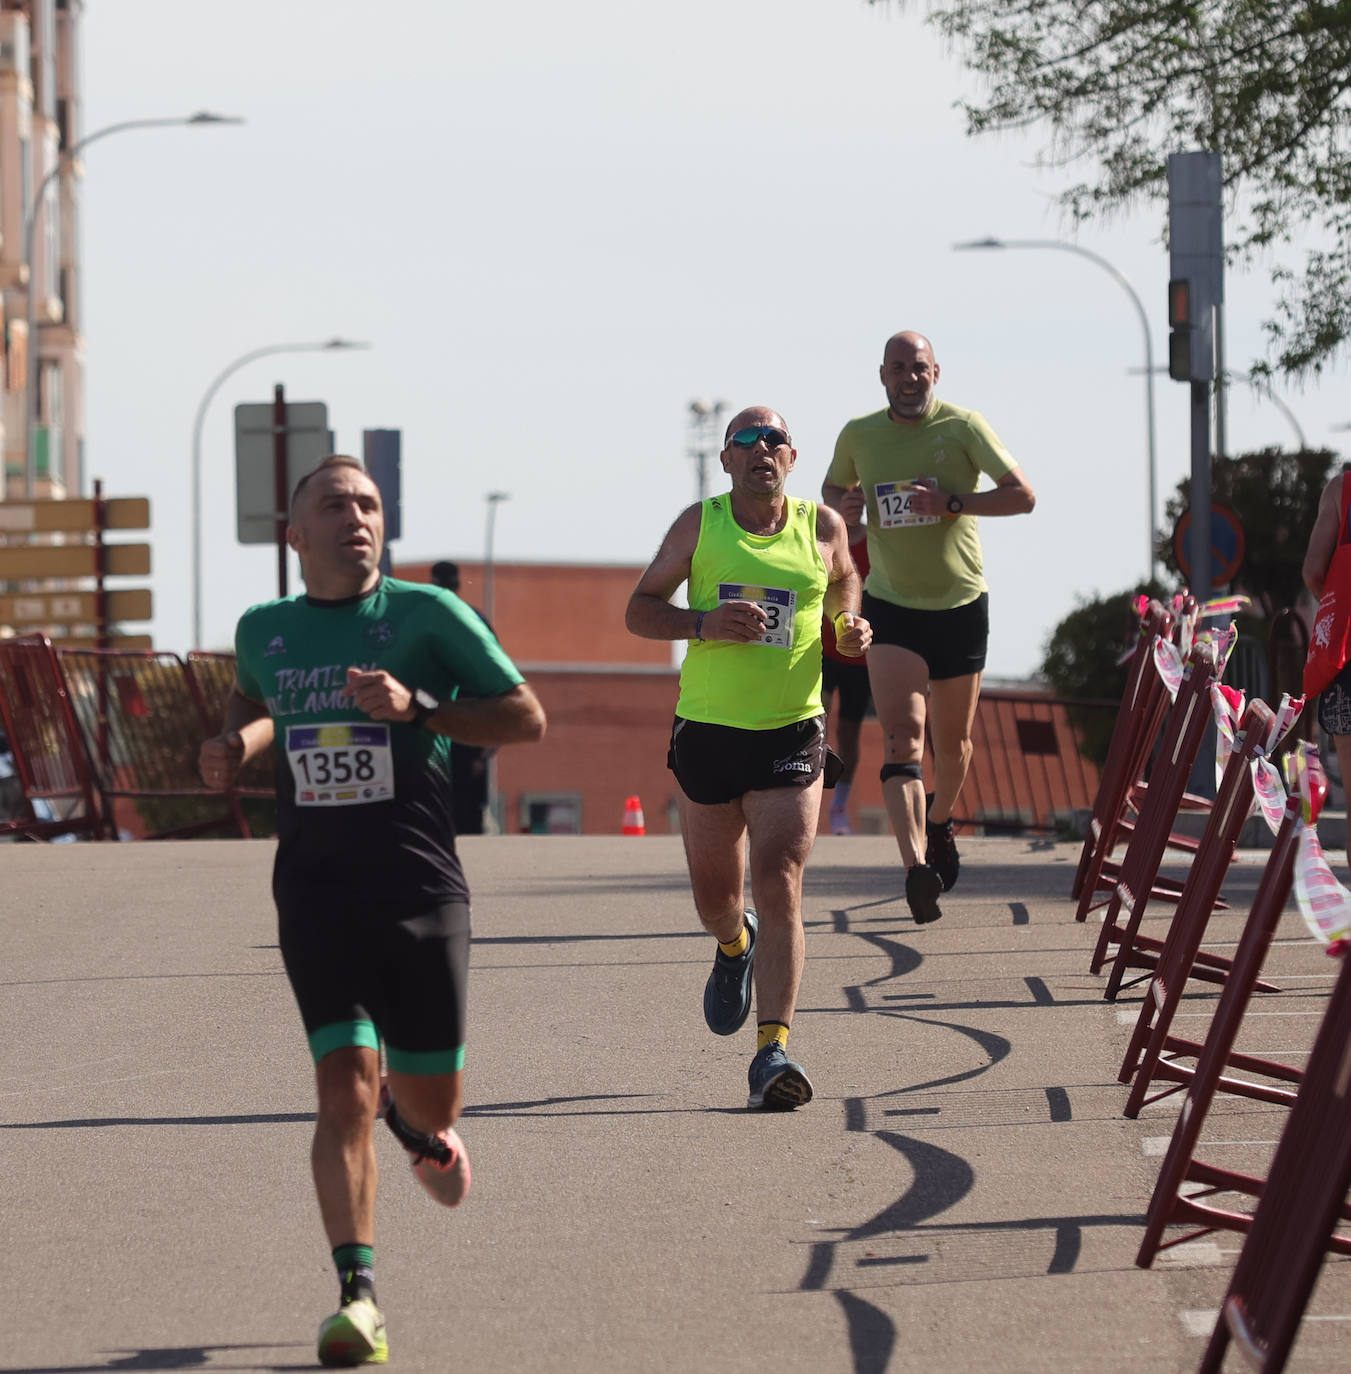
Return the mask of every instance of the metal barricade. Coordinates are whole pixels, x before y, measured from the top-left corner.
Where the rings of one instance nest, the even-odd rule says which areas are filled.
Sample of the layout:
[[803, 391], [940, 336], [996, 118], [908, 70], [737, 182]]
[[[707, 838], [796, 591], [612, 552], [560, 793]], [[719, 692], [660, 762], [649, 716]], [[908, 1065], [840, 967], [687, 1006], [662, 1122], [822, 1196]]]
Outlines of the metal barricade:
[[[59, 654], [92, 771], [109, 815], [115, 798], [133, 799], [148, 828], [147, 838], [187, 837], [225, 828], [245, 838], [251, 833], [236, 794], [212, 791], [203, 784], [196, 768], [201, 741], [216, 729], [208, 722], [201, 698], [181, 659], [172, 654], [143, 651], [64, 649]], [[183, 807], [185, 799], [201, 799], [202, 805]]]
[[61, 666], [48, 639], [41, 634], [0, 640], [0, 714], [22, 791], [21, 816], [0, 823], [0, 834], [43, 840], [69, 834], [103, 839], [105, 827]]

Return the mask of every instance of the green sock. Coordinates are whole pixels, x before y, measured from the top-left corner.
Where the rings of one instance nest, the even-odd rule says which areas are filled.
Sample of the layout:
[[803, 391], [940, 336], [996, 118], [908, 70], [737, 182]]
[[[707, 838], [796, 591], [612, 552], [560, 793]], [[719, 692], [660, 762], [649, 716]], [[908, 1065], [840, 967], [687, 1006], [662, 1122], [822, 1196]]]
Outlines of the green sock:
[[757, 1053], [771, 1043], [777, 1041], [782, 1047], [786, 1048], [789, 1034], [789, 1027], [783, 1023], [776, 1021], [764, 1021], [757, 1024]]
[[341, 1307], [362, 1298], [375, 1299], [373, 1246], [348, 1242], [333, 1249], [332, 1254], [341, 1284]]

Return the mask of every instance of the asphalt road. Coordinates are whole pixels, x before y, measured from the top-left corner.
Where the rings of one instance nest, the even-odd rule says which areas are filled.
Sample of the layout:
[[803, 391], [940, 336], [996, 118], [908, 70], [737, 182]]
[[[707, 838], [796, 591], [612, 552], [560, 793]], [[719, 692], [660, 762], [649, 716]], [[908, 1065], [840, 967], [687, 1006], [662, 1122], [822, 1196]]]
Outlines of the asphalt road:
[[[703, 1027], [700, 998], [713, 946], [694, 921], [678, 839], [489, 837], [462, 843], [476, 901], [464, 1134], [475, 1169], [472, 1195], [455, 1214], [438, 1209], [417, 1187], [394, 1140], [378, 1129], [377, 1287], [390, 1327], [391, 1366], [410, 1371], [658, 1371], [880, 1374], [884, 1372], [1194, 1370], [1241, 1242], [1229, 1234], [1167, 1252], [1146, 1272], [1132, 1263], [1178, 1098], [1127, 1121], [1117, 1072], [1142, 989], [1109, 1004], [1087, 966], [1097, 926], [1075, 924], [1068, 891], [1078, 847], [989, 839], [965, 842], [963, 877], [938, 924], [917, 928], [907, 914], [890, 839], [821, 838], [807, 879], [807, 967], [791, 1047], [814, 1079], [816, 1100], [793, 1114], [748, 1114], [744, 1097], [754, 1029], [721, 1041]], [[315, 1326], [335, 1305], [336, 1285], [308, 1179], [312, 1071], [275, 944], [267, 841], [0, 847], [0, 1173], [7, 1300], [0, 1370], [50, 1374], [111, 1370], [313, 1369]], [[1289, 912], [1271, 963], [1284, 988], [1244, 1024], [1244, 1048], [1297, 1058], [1310, 1044], [1334, 969]], [[1351, 1367], [1351, 1267], [1328, 1261], [1289, 1369], [1330, 1372]], [[1216, 1104], [1201, 1153], [1236, 1168], [1263, 1169], [1285, 1111], [1236, 1099]], [[1237, 909], [1212, 921], [1212, 940], [1234, 941], [1265, 854], [1246, 855], [1225, 886]], [[1202, 1028], [1212, 1000], [1200, 994], [1184, 1004], [1190, 1033]]]

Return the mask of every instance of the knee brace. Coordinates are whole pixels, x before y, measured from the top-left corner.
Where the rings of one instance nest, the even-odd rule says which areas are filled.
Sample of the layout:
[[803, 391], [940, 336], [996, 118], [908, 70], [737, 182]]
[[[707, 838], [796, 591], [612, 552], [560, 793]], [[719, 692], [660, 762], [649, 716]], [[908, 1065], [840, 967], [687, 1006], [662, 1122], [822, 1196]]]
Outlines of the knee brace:
[[901, 777], [907, 779], [913, 779], [922, 781], [923, 775], [922, 765], [919, 761], [910, 763], [887, 763], [882, 766], [880, 772], [880, 778], [883, 784], [892, 777]]
[[429, 1157], [440, 1165], [447, 1165], [453, 1158], [453, 1153], [445, 1142], [438, 1137], [413, 1130], [398, 1115], [395, 1105], [391, 1102], [385, 1114], [385, 1122], [400, 1143], [413, 1157], [414, 1165]]

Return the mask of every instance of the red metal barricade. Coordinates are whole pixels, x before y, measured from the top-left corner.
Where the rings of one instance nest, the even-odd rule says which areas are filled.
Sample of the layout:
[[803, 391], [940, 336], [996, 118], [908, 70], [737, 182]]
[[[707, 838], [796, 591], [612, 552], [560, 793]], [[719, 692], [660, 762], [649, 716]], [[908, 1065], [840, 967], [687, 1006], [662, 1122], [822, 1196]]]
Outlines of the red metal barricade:
[[114, 799], [127, 798], [145, 801], [201, 798], [217, 803], [190, 821], [169, 815], [152, 820], [148, 838], [186, 837], [224, 828], [246, 838], [250, 832], [237, 795], [209, 790], [198, 775], [197, 759], [201, 741], [219, 727], [209, 724], [203, 703], [182, 661], [175, 654], [137, 651], [66, 649], [59, 654], [91, 767], [109, 815]]
[[1344, 960], [1306, 1068], [1298, 1096], [1287, 1120], [1210, 1341], [1199, 1368], [1199, 1374], [1219, 1374], [1230, 1338], [1239, 1344], [1250, 1368], [1276, 1374], [1284, 1368], [1327, 1251], [1336, 1248], [1335, 1225], [1347, 1215], [1346, 1199], [1351, 1183], [1351, 961]]
[[[1212, 1204], [1208, 1199], [1222, 1192], [1261, 1197], [1266, 1181], [1194, 1159], [1194, 1154], [1213, 1096], [1220, 1090], [1276, 1102], [1292, 1103], [1293, 1091], [1224, 1077], [1224, 1070], [1231, 1065], [1252, 1069], [1278, 1079], [1303, 1079], [1303, 1072], [1251, 1056], [1236, 1057], [1233, 1050], [1238, 1029], [1292, 887], [1294, 862], [1299, 839], [1300, 799], [1292, 794], [1263, 874], [1204, 1044], [1201, 1049], [1156, 1184], [1147, 1215], [1145, 1233], [1135, 1263], [1148, 1268], [1158, 1251], [1219, 1229], [1247, 1231], [1253, 1218], [1249, 1213]], [[1197, 1229], [1166, 1243], [1161, 1240], [1167, 1225], [1194, 1223]], [[1333, 1236], [1327, 1244], [1339, 1253], [1351, 1254], [1351, 1236]], [[1182, 1186], [1189, 1183], [1200, 1185], [1202, 1191], [1182, 1194]]]
[[[1156, 635], [1168, 636], [1174, 623], [1171, 614], [1156, 602], [1150, 602], [1142, 618], [1119, 714], [1109, 742], [1108, 751], [1071, 891], [1072, 900], [1082, 898], [1086, 885], [1089, 893], [1095, 892], [1102, 865], [1117, 842], [1130, 788], [1143, 771], [1144, 761], [1162, 722], [1167, 697], [1154, 665], [1153, 644]], [[1083, 920], [1088, 910], [1084, 906], [1075, 918]]]
[[45, 635], [33, 635], [0, 640], [0, 711], [22, 789], [24, 816], [0, 823], [0, 833], [45, 840], [65, 833], [100, 839], [106, 832], [76, 720], [56, 653]]
[[[1091, 960], [1090, 971], [1099, 972], [1113, 943], [1127, 948], [1126, 961], [1134, 966], [1152, 968], [1155, 961], [1135, 945], [1136, 930], [1151, 896], [1177, 902], [1182, 888], [1158, 883], [1159, 866], [1172, 838], [1172, 829], [1211, 714], [1209, 686], [1219, 678], [1216, 651], [1212, 644], [1204, 643], [1192, 647], [1152, 776], [1145, 792]], [[1103, 996], [1114, 1000], [1120, 984], [1119, 974], [1108, 986]], [[1124, 910], [1128, 918], [1125, 926], [1119, 925], [1118, 918]]]
[[[1179, 1057], [1196, 1057], [1202, 1044], [1169, 1034], [1173, 1018], [1190, 978], [1213, 983], [1224, 981], [1232, 960], [1202, 954], [1201, 944], [1222, 883], [1232, 861], [1238, 838], [1248, 816], [1254, 791], [1251, 763], [1261, 752], [1274, 718], [1269, 706], [1258, 700], [1248, 704], [1195, 860], [1186, 882], [1181, 900], [1156, 959], [1154, 973], [1119, 1073], [1121, 1083], [1134, 1083], [1123, 1114], [1134, 1119], [1143, 1106], [1177, 1092], [1192, 1078], [1192, 1067], [1178, 1062]], [[1171, 1085], [1150, 1096], [1148, 1091], [1156, 1078], [1168, 1081]], [[1126, 961], [1127, 942], [1123, 941], [1117, 956], [1118, 965]], [[1277, 991], [1273, 985], [1259, 982], [1258, 990]]]

